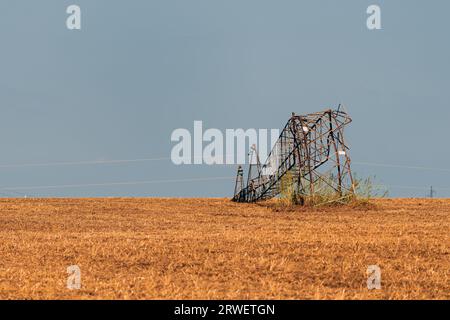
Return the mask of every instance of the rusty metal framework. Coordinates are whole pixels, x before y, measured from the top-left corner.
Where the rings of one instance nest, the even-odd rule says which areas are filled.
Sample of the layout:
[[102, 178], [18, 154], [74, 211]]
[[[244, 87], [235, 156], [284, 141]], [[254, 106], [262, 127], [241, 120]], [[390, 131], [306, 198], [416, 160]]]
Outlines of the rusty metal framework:
[[282, 131], [265, 163], [261, 165], [256, 146], [252, 146], [249, 156], [248, 173], [246, 184], [244, 187], [244, 172], [243, 167], [239, 166], [236, 179], [233, 201], [240, 202], [254, 202], [269, 199], [279, 195], [286, 180], [295, 188], [297, 195], [312, 195], [331, 190], [341, 195], [345, 193], [354, 192], [354, 185], [350, 165], [349, 149], [344, 140], [344, 127], [352, 121], [341, 105], [335, 110], [327, 110], [302, 116], [293, 114]]

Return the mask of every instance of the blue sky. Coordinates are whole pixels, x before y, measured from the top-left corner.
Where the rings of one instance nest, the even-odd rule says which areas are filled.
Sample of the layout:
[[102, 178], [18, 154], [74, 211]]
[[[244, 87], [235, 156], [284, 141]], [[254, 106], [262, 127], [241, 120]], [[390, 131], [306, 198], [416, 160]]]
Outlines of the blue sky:
[[[377, 183], [389, 185], [390, 196], [425, 196], [432, 184], [440, 197], [450, 197], [450, 154], [448, 129], [450, 117], [450, 49], [448, 19], [449, 1], [351, 1], [270, 1], [252, 0], [210, 1], [206, 0], [172, 1], [105, 1], [16, 0], [0, 2], [0, 98], [2, 112], [0, 118], [0, 192], [5, 196], [191, 196], [232, 196], [233, 180], [186, 181], [192, 179], [235, 176], [235, 166], [174, 166], [168, 158], [174, 145], [169, 138], [175, 128], [193, 128], [193, 120], [201, 120], [207, 128], [282, 128], [293, 111], [299, 114], [312, 112], [344, 103], [354, 120], [347, 132], [355, 172], [360, 176], [376, 176]], [[82, 11], [82, 31], [69, 31], [66, 27], [66, 6], [78, 4]], [[366, 8], [372, 4], [380, 5], [382, 12], [382, 30], [370, 31], [366, 28]], [[115, 163], [32, 166], [22, 165], [80, 161], [167, 158], [162, 160]], [[155, 182], [132, 184], [137, 181]]]

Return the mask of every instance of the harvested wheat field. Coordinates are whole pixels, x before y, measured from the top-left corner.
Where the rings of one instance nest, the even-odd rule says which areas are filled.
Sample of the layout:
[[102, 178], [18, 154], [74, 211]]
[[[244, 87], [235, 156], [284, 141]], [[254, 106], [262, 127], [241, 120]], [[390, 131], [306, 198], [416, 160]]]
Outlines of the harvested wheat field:
[[[269, 204], [235, 204], [226, 199], [4, 199], [0, 200], [0, 298], [5, 299], [450, 299], [450, 200], [398, 199], [375, 200], [373, 206], [362, 208], [292, 209], [288, 210]], [[381, 269], [381, 290], [367, 290], [367, 269], [369, 265], [378, 265]], [[71, 265], [79, 265], [81, 272], [81, 290], [67, 289], [67, 268]]]

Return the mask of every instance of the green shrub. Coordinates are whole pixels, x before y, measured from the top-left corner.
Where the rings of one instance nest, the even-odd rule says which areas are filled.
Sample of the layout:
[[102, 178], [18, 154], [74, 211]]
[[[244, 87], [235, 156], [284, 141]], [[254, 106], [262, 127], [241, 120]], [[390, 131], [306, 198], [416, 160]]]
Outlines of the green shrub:
[[353, 180], [353, 190], [343, 189], [340, 193], [330, 186], [330, 182], [336, 180], [333, 175], [316, 180], [313, 185], [314, 192], [310, 194], [310, 183], [305, 179], [302, 180], [303, 190], [298, 190], [297, 184], [293, 178], [292, 172], [288, 172], [281, 178], [280, 187], [279, 203], [284, 207], [289, 207], [298, 205], [314, 207], [327, 206], [349, 205], [353, 206], [368, 205], [371, 199], [379, 197], [383, 197], [387, 196], [387, 192], [380, 193], [373, 182], [374, 178], [370, 177], [364, 179], [360, 179], [355, 176]]

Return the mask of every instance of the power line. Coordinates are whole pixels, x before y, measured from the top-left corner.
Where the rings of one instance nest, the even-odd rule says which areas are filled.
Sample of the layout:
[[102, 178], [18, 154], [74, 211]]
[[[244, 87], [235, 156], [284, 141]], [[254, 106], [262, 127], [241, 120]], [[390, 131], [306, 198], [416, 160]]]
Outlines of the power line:
[[[145, 162], [160, 161], [171, 160], [171, 157], [154, 157], [150, 158], [125, 159], [101, 160], [72, 161], [61, 161], [38, 163], [7, 164], [0, 164], [0, 168], [11, 168], [34, 167], [66, 166], [89, 165], [117, 164]], [[357, 165], [370, 166], [383, 167], [398, 168], [418, 170], [426, 170], [446, 172], [450, 172], [450, 169], [444, 168], [440, 168], [421, 166], [416, 166], [395, 164], [381, 163], [368, 162], [352, 161], [352, 164]]]
[[159, 161], [166, 160], [170, 160], [170, 157], [162, 157], [158, 158], [146, 158], [134, 159], [112, 160], [99, 160], [77, 161], [58, 162], [36, 163], [12, 164], [0, 164], [0, 168], [12, 168], [31, 167], [35, 167], [58, 166], [65, 166], [88, 165], [112, 164], [132, 163], [137, 162]]
[[[57, 185], [33, 186], [23, 186], [5, 187], [1, 187], [0, 190], [9, 192], [13, 192], [18, 194], [25, 195], [15, 190], [26, 190], [47, 189], [70, 188], [96, 187], [107, 186], [141, 185], [145, 184], [164, 183], [192, 182], [210, 181], [225, 180], [234, 180], [235, 177], [231, 176], [224, 176], [220, 177], [191, 178], [181, 179], [165, 179], [157, 180], [135, 181], [110, 182], [98, 183], [76, 184]], [[379, 188], [395, 188], [406, 189], [425, 190], [429, 190], [428, 187], [397, 185], [375, 184], [374, 187]], [[435, 189], [446, 190], [450, 190], [450, 187], [439, 187]]]
[[[100, 160], [69, 161], [40, 162], [34, 163], [10, 164], [0, 164], [0, 168], [32, 167], [47, 166], [62, 166], [85, 165], [108, 164], [119, 164], [124, 163], [143, 162], [156, 161], [171, 160], [171, 157], [154, 157], [150, 158], [124, 159]], [[430, 170], [443, 171], [450, 172], [450, 169], [445, 168], [441, 168], [421, 166], [402, 165], [398, 164], [378, 163], [370, 162], [352, 161], [352, 164], [361, 165], [372, 166], [385, 167], [400, 168], [422, 170]], [[217, 155], [220, 157], [229, 156], [226, 154], [224, 155]]]
[[395, 164], [376, 163], [368, 162], [356, 162], [352, 161], [352, 164], [370, 166], [385, 167], [396, 168], [400, 168], [418, 170], [429, 170], [433, 171], [450, 172], [450, 169], [420, 166], [401, 165]]
[[[392, 188], [405, 189], [424, 190], [430, 190], [429, 187], [410, 186], [398, 185], [391, 185], [377, 184], [373, 186], [379, 188]], [[434, 188], [433, 186], [433, 191], [434, 195], [436, 193], [435, 189], [450, 191], [450, 187], [438, 187]]]
[[[4, 195], [9, 194], [26, 195], [16, 190], [29, 190], [46, 189], [69, 188], [95, 187], [108, 186], [140, 185], [145, 184], [164, 183], [187, 182], [204, 181], [223, 180], [234, 179], [234, 177], [211, 177], [207, 178], [172, 179], [151, 180], [145, 181], [131, 181], [104, 183], [73, 184], [61, 185], [29, 186], [0, 187], [0, 190], [5, 191], [0, 193]], [[143, 162], [159, 161], [170, 160], [170, 157], [147, 157], [149, 158], [103, 160], [69, 161], [38, 163], [8, 164], [0, 164], [0, 168], [42, 167], [59, 166], [93, 165], [114, 164], [119, 164]], [[384, 167], [409, 169], [416, 170], [426, 170], [446, 172], [450, 172], [450, 169], [429, 167], [381, 163], [367, 162], [361, 162], [355, 161], [351, 163], [357, 165]], [[386, 185], [378, 184], [373, 187], [382, 188], [394, 188], [405, 189], [428, 190], [428, 187], [409, 186], [399, 185]], [[450, 190], [450, 187], [439, 187], [440, 190]]]
[[233, 177], [210, 177], [206, 178], [199, 178], [177, 179], [156, 180], [138, 181], [126, 181], [122, 182], [100, 183], [78, 184], [57, 185], [35, 186], [6, 187], [0, 188], [0, 190], [8, 191], [21, 190], [51, 189], [68, 188], [90, 187], [109, 186], [137, 185], [147, 184], [162, 183], [167, 183], [190, 182], [204, 181], [225, 180], [230, 180], [235, 178]]

